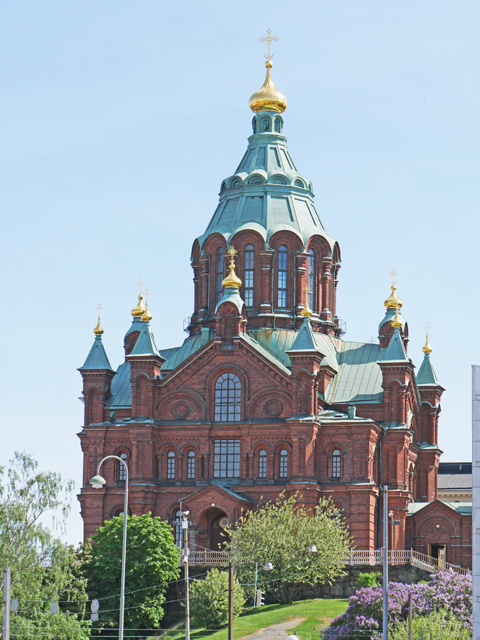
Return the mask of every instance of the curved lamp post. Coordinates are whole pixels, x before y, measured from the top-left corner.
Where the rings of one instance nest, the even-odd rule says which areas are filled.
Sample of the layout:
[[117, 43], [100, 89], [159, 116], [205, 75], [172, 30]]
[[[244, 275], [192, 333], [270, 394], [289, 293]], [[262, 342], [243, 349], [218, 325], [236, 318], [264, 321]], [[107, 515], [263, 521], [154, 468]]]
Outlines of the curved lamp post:
[[94, 489], [103, 488], [106, 484], [106, 480], [99, 474], [101, 466], [107, 459], [114, 459], [119, 461], [124, 466], [126, 474], [124, 496], [124, 513], [122, 551], [121, 572], [121, 589], [120, 600], [119, 623], [119, 640], [123, 640], [124, 636], [124, 618], [125, 596], [125, 577], [126, 555], [127, 525], [128, 503], [128, 486], [129, 476], [128, 467], [125, 461], [117, 455], [108, 455], [99, 462], [97, 469], [97, 475], [92, 478], [89, 482]]

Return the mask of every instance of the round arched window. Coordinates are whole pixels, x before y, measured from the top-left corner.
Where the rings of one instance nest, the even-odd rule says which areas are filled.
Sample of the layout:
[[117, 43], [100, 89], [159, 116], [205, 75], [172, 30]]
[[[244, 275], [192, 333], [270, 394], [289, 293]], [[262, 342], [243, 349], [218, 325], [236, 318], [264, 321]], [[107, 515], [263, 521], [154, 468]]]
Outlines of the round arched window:
[[241, 383], [239, 377], [232, 373], [224, 373], [216, 380], [215, 387], [215, 421], [220, 421], [231, 422], [240, 420], [241, 398]]

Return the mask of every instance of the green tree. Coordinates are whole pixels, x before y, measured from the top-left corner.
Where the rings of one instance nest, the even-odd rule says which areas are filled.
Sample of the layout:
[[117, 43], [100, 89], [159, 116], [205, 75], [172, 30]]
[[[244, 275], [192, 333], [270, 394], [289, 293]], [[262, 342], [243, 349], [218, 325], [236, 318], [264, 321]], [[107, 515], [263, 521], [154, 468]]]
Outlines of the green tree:
[[[446, 609], [441, 609], [424, 616], [418, 616], [413, 619], [412, 632], [413, 640], [437, 640], [441, 638], [443, 640], [467, 640], [472, 638], [472, 634], [464, 628], [462, 620], [452, 614]], [[404, 622], [388, 634], [391, 640], [408, 640], [409, 636], [408, 622]]]
[[[270, 593], [281, 602], [291, 602], [304, 584], [315, 584], [330, 583], [343, 573], [348, 551], [351, 547], [351, 538], [342, 519], [338, 517], [333, 505], [328, 500], [321, 500], [313, 513], [298, 501], [298, 495], [287, 497], [282, 493], [276, 502], [268, 502], [256, 510], [248, 512], [242, 516], [235, 526], [229, 527], [226, 531], [230, 538], [226, 543], [226, 552], [230, 554], [241, 583], [254, 584], [255, 563], [258, 563], [258, 588]], [[267, 572], [261, 569], [267, 561], [273, 564], [273, 570]], [[316, 545], [317, 553], [309, 553], [310, 545]]]
[[[179, 577], [179, 550], [175, 544], [171, 528], [168, 523], [149, 513], [141, 516], [127, 516], [127, 540], [125, 590], [125, 628], [140, 630], [157, 628], [164, 614], [163, 605], [168, 583]], [[123, 514], [113, 518], [98, 529], [92, 540], [92, 545], [86, 544], [84, 548], [84, 558], [90, 598], [100, 598], [99, 627], [118, 627], [121, 571], [121, 559], [123, 532]]]
[[[213, 568], [208, 573], [204, 580], [193, 580], [191, 587], [191, 615], [195, 626], [210, 629], [220, 628], [228, 623], [228, 603], [229, 579], [228, 572]], [[241, 613], [245, 602], [245, 595], [242, 588], [235, 576], [233, 584], [233, 614], [235, 618]]]
[[[43, 632], [52, 637], [67, 637], [77, 640], [82, 640], [89, 637], [90, 622], [85, 620], [86, 599], [86, 580], [82, 577], [79, 561], [74, 549], [62, 543], [40, 520], [44, 521], [48, 514], [60, 513], [60, 523], [52, 517], [52, 527], [59, 528], [69, 509], [66, 503], [73, 489], [73, 482], [63, 482], [60, 475], [52, 472], [43, 473], [38, 471], [38, 464], [29, 454], [16, 452], [7, 471], [0, 467], [0, 569], [2, 576], [6, 566], [11, 568], [12, 599], [18, 599], [18, 610], [11, 615], [11, 637], [25, 637]], [[50, 602], [59, 602], [59, 612], [53, 616], [50, 612]], [[3, 624], [3, 607], [0, 613], [0, 623]]]

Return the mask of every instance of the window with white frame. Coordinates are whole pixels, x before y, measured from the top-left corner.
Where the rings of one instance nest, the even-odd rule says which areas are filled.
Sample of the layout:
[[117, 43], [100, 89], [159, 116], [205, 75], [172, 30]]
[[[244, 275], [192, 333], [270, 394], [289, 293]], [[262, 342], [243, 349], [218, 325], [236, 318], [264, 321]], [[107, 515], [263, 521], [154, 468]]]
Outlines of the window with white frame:
[[261, 478], [266, 478], [267, 476], [267, 454], [265, 450], [260, 450], [258, 456], [258, 477]]
[[195, 479], [195, 463], [196, 461], [195, 456], [195, 452], [193, 451], [189, 451], [187, 457], [187, 479]]
[[[124, 465], [120, 462], [118, 462], [119, 467], [118, 468], [118, 477], [119, 481], [126, 481], [127, 477], [127, 471]], [[119, 456], [125, 463], [126, 465], [127, 461], [127, 454], [123, 452]]]
[[252, 244], [245, 245], [244, 256], [244, 286], [243, 291], [244, 295], [244, 299], [246, 306], [253, 306], [254, 302], [253, 300], [254, 284], [254, 248]]
[[226, 439], [223, 439], [214, 441], [214, 478], [236, 478], [240, 477], [240, 440]]
[[285, 245], [281, 245], [278, 250], [277, 269], [277, 306], [280, 308], [287, 308], [287, 288], [288, 266], [288, 250]]
[[167, 455], [167, 479], [171, 480], [175, 479], [175, 454], [173, 451], [169, 451]]
[[339, 449], [335, 449], [332, 454], [332, 478], [340, 478], [341, 474], [341, 453]]
[[282, 478], [286, 478], [288, 475], [288, 453], [286, 449], [282, 449], [280, 452], [279, 461], [279, 477]]
[[227, 422], [231, 422], [240, 420], [241, 399], [241, 383], [239, 377], [232, 373], [226, 373], [219, 376], [215, 384], [215, 421]]

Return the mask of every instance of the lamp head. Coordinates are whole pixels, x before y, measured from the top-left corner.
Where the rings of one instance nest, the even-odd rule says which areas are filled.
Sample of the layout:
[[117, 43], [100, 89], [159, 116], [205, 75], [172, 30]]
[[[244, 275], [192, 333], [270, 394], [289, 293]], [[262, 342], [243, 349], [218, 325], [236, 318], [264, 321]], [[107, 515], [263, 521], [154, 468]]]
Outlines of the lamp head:
[[90, 479], [89, 483], [92, 487], [96, 489], [101, 488], [106, 484], [106, 480], [101, 476], [100, 475], [96, 475]]
[[273, 570], [273, 566], [271, 562], [266, 562], [263, 568], [266, 572], [267, 571]]
[[317, 553], [317, 548], [315, 544], [312, 544], [309, 549], [309, 553]]

